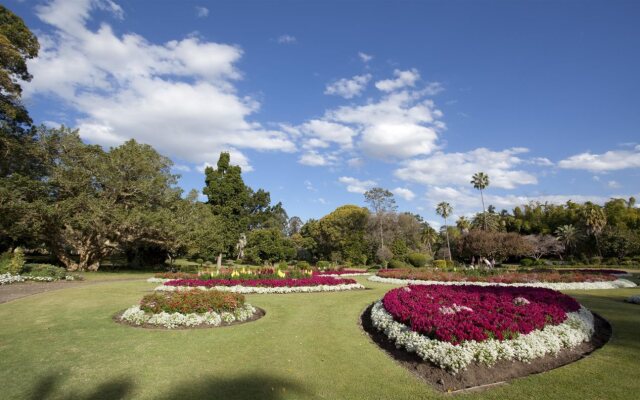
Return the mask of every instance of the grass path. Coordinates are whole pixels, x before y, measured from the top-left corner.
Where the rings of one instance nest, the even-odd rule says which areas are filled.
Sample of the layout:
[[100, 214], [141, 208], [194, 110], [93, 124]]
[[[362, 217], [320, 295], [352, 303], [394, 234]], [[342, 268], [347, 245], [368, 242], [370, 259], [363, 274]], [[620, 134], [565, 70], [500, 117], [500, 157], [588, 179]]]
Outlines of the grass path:
[[[358, 322], [361, 311], [393, 286], [360, 280], [372, 290], [335, 293], [274, 295], [249, 295], [249, 302], [266, 310], [268, 315], [255, 322], [223, 328], [175, 331], [144, 330], [116, 324], [110, 319], [114, 313], [138, 302], [143, 294], [152, 290], [155, 285], [140, 281], [118, 281], [39, 294], [0, 305], [0, 381], [2, 385], [2, 398], [13, 399], [179, 399], [198, 398], [223, 399], [424, 399], [449, 397], [432, 389], [390, 359], [361, 332]], [[614, 334], [610, 343], [586, 359], [550, 372], [514, 381], [507, 385], [481, 392], [461, 395], [471, 399], [626, 399], [633, 398], [640, 388], [640, 382], [637, 378], [640, 355], [640, 306], [627, 304], [622, 301], [627, 296], [640, 293], [640, 288], [570, 292], [586, 305], [606, 318], [613, 324]]]

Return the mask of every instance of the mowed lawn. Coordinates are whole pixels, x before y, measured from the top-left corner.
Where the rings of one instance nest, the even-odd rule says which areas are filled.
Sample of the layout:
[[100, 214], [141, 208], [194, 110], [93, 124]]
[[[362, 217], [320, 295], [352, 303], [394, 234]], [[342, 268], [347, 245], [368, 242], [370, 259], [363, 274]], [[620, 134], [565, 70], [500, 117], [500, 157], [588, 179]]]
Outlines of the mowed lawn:
[[[357, 279], [371, 290], [334, 293], [247, 296], [250, 303], [266, 310], [267, 315], [256, 322], [222, 328], [171, 331], [134, 328], [114, 323], [111, 316], [135, 303], [156, 286], [142, 281], [114, 281], [44, 293], [0, 305], [0, 399], [181, 399], [198, 398], [221, 399], [409, 399], [451, 398], [436, 391], [393, 361], [362, 333], [358, 323], [360, 312], [394, 286], [369, 282], [366, 277]], [[584, 304], [611, 321], [614, 333], [610, 343], [586, 359], [549, 372], [513, 381], [506, 385], [458, 396], [471, 399], [636, 399], [640, 389], [640, 306], [623, 303], [624, 297], [640, 293], [640, 288], [629, 289], [570, 292]]]

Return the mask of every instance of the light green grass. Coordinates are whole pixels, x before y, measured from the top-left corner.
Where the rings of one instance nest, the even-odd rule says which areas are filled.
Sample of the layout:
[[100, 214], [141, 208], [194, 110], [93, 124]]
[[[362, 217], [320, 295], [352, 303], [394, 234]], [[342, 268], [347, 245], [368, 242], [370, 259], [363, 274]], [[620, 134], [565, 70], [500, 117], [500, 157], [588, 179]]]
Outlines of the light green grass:
[[87, 281], [95, 281], [116, 280], [141, 279], [146, 279], [154, 276], [154, 272], [126, 271], [119, 271], [115, 272], [105, 271], [97, 271], [93, 272], [84, 272], [78, 273]]
[[[434, 390], [393, 361], [364, 335], [358, 324], [359, 314], [368, 305], [394, 286], [374, 283], [362, 278], [358, 280], [373, 290], [333, 293], [248, 296], [249, 302], [266, 310], [268, 315], [258, 321], [225, 328], [173, 331], [148, 330], [115, 324], [111, 318], [114, 313], [138, 302], [143, 294], [152, 290], [154, 285], [139, 281], [111, 282], [41, 294], [0, 305], [0, 380], [2, 387], [0, 397], [10, 399], [107, 399], [124, 398], [147, 399], [184, 399], [193, 398], [226, 399], [422, 399], [450, 397]], [[626, 296], [640, 293], [640, 289], [573, 292], [583, 303], [608, 319], [613, 324], [614, 336], [609, 344], [586, 359], [547, 373], [516, 380], [505, 386], [459, 396], [464, 398], [511, 399], [630, 399], [636, 396], [640, 387], [638, 368], [640, 357], [640, 306], [622, 302]]]

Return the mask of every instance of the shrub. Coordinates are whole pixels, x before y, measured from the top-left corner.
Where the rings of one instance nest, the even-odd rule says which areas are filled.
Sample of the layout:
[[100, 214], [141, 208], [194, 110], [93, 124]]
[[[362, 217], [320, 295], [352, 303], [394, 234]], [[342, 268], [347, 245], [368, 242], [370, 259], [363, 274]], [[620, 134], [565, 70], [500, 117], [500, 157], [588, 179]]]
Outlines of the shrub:
[[198, 270], [198, 265], [188, 264], [184, 264], [179, 267], [180, 272], [187, 273], [196, 273]]
[[520, 260], [520, 265], [524, 267], [529, 267], [533, 265], [534, 264], [534, 260], [529, 258], [524, 258]]
[[434, 260], [433, 265], [435, 268], [439, 268], [442, 269], [447, 267], [447, 261], [445, 260]]
[[420, 253], [410, 253], [407, 257], [409, 263], [414, 267], [419, 268], [427, 266], [428, 258], [425, 254]]
[[63, 268], [48, 264], [25, 264], [23, 270], [23, 274], [34, 277], [49, 277], [55, 279], [65, 279], [67, 273], [65, 269]]
[[614, 257], [610, 258], [608, 258], [602, 262], [604, 263], [602, 264], [609, 265], [617, 265], [620, 263], [618, 259]]
[[295, 264], [295, 265], [297, 269], [308, 269], [310, 268], [310, 264], [306, 261], [300, 261]]
[[282, 261], [278, 263], [277, 268], [280, 269], [288, 269], [288, 263], [286, 261]]
[[216, 291], [212, 290], [206, 291], [196, 290], [180, 291], [165, 293], [155, 293], [144, 296], [140, 303], [140, 308], [147, 312], [156, 313], [165, 312], [172, 313], [176, 312], [185, 314], [196, 313], [231, 311], [244, 305], [245, 297], [240, 294]]
[[602, 262], [602, 257], [596, 256], [590, 258], [590, 264], [595, 265], [600, 265]]
[[317, 262], [316, 266], [320, 269], [327, 269], [331, 267], [331, 263], [329, 261], [321, 260]]
[[399, 259], [391, 259], [388, 264], [388, 268], [393, 269], [400, 269], [409, 268], [412, 266]]
[[8, 266], [8, 272], [14, 275], [18, 275], [21, 273], [25, 263], [24, 252], [21, 248], [17, 248], [14, 252]]
[[3, 252], [5, 253], [0, 254], [0, 274], [7, 273], [9, 268], [9, 264], [10, 264], [12, 257], [12, 253], [9, 251]]

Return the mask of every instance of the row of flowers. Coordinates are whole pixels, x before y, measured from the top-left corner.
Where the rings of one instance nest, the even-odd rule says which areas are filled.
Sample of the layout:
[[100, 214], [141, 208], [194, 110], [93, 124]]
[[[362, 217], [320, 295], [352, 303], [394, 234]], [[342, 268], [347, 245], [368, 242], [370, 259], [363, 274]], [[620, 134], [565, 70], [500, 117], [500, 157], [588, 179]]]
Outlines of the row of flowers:
[[120, 318], [121, 320], [138, 326], [147, 324], [172, 329], [180, 327], [193, 327], [202, 325], [215, 326], [245, 321], [253, 317], [257, 310], [252, 305], [245, 303], [244, 305], [236, 309], [232, 312], [224, 311], [219, 312], [213, 311], [202, 313], [191, 313], [185, 314], [177, 312], [171, 313], [166, 312], [154, 313], [148, 313], [141, 309], [140, 306], [133, 306], [124, 311]]
[[[237, 293], [246, 294], [277, 294], [300, 293], [327, 292], [333, 292], [365, 289], [364, 285], [353, 283], [321, 284], [310, 286], [276, 286], [272, 287], [260, 286], [246, 286], [237, 284], [234, 286], [180, 286], [162, 285], [155, 288], [155, 291], [162, 291], [166, 292], [177, 291], [188, 291], [193, 289], [206, 290], [213, 290]], [[338, 280], [335, 278], [326, 278], [330, 280]]]
[[467, 285], [488, 286], [521, 287], [529, 287], [546, 288], [556, 290], [586, 290], [607, 289], [628, 288], [637, 287], [635, 283], [626, 279], [619, 279], [607, 281], [593, 282], [560, 282], [556, 283], [550, 282], [537, 282], [533, 281], [525, 283], [505, 283], [483, 282], [461, 281], [450, 281], [411, 279], [404, 279], [380, 277], [376, 275], [367, 279], [374, 282], [404, 285], [408, 284], [419, 285], [452, 285], [463, 286]]
[[313, 275], [322, 276], [333, 276], [346, 277], [365, 276], [372, 275], [364, 270], [352, 269], [340, 269], [342, 270], [337, 270], [315, 271]]
[[506, 272], [483, 275], [479, 275], [462, 272], [448, 272], [433, 270], [388, 270], [380, 270], [377, 275], [386, 278], [443, 281], [454, 282], [452, 281], [477, 282], [504, 283], [508, 284], [537, 282], [556, 283], [590, 282], [613, 281], [617, 279], [616, 275], [608, 274], [589, 273], [579, 272], [540, 271], [526, 272]]
[[[28, 281], [43, 282], [51, 282], [61, 280], [56, 278], [48, 276], [42, 276], [20, 275], [13, 275], [9, 273], [0, 274], [0, 285], [3, 285]], [[64, 280], [71, 281], [77, 280], [79, 278], [71, 274], [64, 277]]]
[[[491, 366], [502, 360], [528, 362], [548, 354], [555, 355], [565, 348], [571, 348], [591, 339], [594, 331], [594, 318], [590, 311], [570, 299], [544, 292], [537, 293], [531, 288], [523, 292], [481, 292], [486, 288], [477, 287], [465, 295], [446, 295], [436, 287], [425, 288], [423, 293], [416, 287], [396, 289], [409, 296], [411, 291], [420, 291], [414, 302], [403, 303], [401, 293], [397, 303], [391, 300], [395, 294], [373, 304], [371, 315], [373, 326], [384, 334], [398, 346], [415, 353], [423, 359], [455, 374], [464, 370], [473, 362]], [[430, 326], [420, 314], [427, 309], [438, 325]], [[529, 317], [523, 312], [533, 306], [534, 317]], [[482, 302], [485, 297], [492, 306], [483, 307]], [[498, 322], [499, 327], [493, 328], [488, 321]], [[389, 303], [394, 315], [387, 309], [385, 303]], [[451, 329], [456, 330], [457, 337], [451, 336]], [[427, 297], [430, 290], [434, 295], [432, 300]], [[479, 296], [469, 298], [469, 293], [475, 293]], [[511, 316], [506, 324], [502, 317]], [[509, 313], [500, 307], [511, 308]], [[481, 314], [476, 320], [471, 315]], [[473, 339], [477, 334], [479, 340]]]

